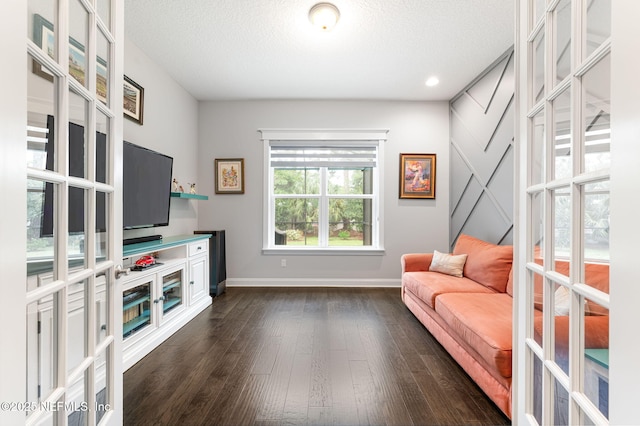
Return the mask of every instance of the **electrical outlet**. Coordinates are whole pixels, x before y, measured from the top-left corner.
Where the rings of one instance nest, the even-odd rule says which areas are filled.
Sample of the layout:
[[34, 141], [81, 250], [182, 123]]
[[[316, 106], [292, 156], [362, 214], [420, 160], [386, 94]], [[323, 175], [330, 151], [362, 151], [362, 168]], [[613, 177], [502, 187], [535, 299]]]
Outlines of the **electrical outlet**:
[[286, 259], [281, 259], [281, 267], [285, 268], [287, 266], [287, 262]]

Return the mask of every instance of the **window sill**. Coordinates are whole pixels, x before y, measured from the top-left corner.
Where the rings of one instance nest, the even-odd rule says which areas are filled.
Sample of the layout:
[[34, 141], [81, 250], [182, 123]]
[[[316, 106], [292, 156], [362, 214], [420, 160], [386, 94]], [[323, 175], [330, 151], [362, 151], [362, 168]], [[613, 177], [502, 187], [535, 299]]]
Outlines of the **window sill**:
[[384, 248], [368, 248], [354, 247], [352, 248], [340, 247], [320, 248], [314, 247], [297, 247], [293, 248], [263, 248], [262, 253], [266, 255], [320, 255], [318, 256], [327, 255], [329, 256], [334, 255], [346, 255], [369, 256], [383, 256], [385, 252]]

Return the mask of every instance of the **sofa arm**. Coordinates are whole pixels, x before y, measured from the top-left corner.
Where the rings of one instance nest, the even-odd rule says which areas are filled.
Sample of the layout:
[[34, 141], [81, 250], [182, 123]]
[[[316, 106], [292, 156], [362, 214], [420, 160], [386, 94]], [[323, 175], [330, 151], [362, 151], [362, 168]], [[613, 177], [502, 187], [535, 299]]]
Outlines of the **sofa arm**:
[[412, 253], [408, 254], [405, 254], [401, 256], [402, 273], [409, 272], [425, 271], [429, 271], [429, 267], [432, 261], [433, 253]]

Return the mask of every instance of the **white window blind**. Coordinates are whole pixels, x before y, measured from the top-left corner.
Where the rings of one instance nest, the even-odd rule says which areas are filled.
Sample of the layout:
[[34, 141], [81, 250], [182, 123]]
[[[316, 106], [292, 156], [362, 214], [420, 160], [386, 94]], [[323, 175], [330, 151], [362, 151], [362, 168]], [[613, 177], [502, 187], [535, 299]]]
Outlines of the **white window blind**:
[[321, 167], [361, 168], [376, 167], [377, 161], [377, 146], [313, 146], [285, 145], [273, 144], [270, 149], [270, 166], [274, 168], [297, 167], [304, 167], [308, 168]]

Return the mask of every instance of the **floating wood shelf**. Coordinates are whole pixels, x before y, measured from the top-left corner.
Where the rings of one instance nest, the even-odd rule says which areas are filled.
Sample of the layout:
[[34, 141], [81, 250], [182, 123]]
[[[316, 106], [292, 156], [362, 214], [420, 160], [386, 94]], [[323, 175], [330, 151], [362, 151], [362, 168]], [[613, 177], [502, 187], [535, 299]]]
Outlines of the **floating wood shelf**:
[[171, 197], [188, 199], [207, 200], [208, 200], [208, 196], [204, 195], [195, 194], [180, 192], [171, 192]]

